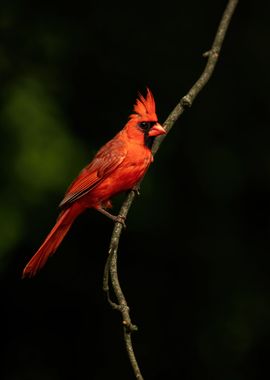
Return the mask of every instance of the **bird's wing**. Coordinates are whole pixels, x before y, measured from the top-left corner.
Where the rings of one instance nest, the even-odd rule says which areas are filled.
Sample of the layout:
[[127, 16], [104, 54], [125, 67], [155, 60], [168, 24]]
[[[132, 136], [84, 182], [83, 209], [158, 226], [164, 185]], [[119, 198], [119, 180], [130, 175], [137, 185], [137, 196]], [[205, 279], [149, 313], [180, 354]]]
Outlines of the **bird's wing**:
[[114, 138], [102, 147], [98, 152], [89, 165], [84, 168], [78, 176], [72, 183], [68, 189], [66, 193], [64, 198], [58, 207], [64, 207], [72, 203], [90, 191], [103, 180], [109, 176], [123, 161], [126, 157], [127, 151], [125, 144], [121, 139]]

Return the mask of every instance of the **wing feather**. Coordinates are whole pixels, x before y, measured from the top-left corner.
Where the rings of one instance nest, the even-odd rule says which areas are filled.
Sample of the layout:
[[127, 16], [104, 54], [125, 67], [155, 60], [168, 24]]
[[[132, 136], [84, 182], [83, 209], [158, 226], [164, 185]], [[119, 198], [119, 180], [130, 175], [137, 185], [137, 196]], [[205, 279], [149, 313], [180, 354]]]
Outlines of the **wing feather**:
[[78, 176], [72, 183], [69, 187], [59, 207], [64, 207], [72, 203], [86, 194], [106, 178], [122, 163], [126, 156], [127, 152], [124, 142], [120, 139], [114, 138], [102, 147], [97, 153], [89, 165], [84, 168]]

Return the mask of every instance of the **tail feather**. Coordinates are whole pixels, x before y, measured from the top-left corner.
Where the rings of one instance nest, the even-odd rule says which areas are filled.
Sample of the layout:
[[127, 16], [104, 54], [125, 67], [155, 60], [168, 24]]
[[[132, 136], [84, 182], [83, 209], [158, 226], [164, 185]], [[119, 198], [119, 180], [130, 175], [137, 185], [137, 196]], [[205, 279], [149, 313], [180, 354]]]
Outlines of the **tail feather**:
[[25, 267], [23, 271], [22, 278], [31, 277], [35, 276], [38, 271], [44, 266], [50, 256], [54, 254], [69, 230], [73, 222], [78, 215], [81, 211], [74, 205], [67, 209], [62, 211], [55, 225], [50, 232], [41, 246]]

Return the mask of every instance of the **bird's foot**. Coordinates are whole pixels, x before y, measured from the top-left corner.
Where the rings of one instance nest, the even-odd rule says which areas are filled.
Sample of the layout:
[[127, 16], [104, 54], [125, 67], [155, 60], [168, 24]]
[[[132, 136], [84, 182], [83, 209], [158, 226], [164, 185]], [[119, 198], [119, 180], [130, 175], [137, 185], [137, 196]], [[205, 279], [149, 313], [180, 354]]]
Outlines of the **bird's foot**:
[[125, 223], [126, 217], [119, 215], [118, 215], [113, 218], [115, 218], [114, 221], [123, 224], [121, 225], [125, 228], [127, 227]]
[[95, 209], [100, 212], [101, 212], [101, 213], [109, 218], [115, 222], [121, 223], [125, 229], [126, 227], [125, 221], [126, 217], [119, 215], [116, 216], [110, 213], [101, 207]]
[[135, 185], [132, 189], [133, 192], [134, 190], [134, 192], [138, 197], [140, 194], [140, 185], [138, 184], [139, 185]]

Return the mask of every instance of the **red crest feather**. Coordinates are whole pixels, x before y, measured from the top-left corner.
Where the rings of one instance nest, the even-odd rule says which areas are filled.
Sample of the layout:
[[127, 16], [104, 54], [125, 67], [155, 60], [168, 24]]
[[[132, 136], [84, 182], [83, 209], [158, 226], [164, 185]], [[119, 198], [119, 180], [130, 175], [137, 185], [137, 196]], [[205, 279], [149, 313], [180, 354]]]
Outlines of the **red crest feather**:
[[135, 114], [130, 115], [131, 118], [138, 117], [144, 117], [157, 119], [155, 107], [155, 103], [154, 98], [149, 88], [147, 88], [147, 92], [146, 97], [145, 97], [139, 93], [139, 95], [134, 106], [134, 112]]

